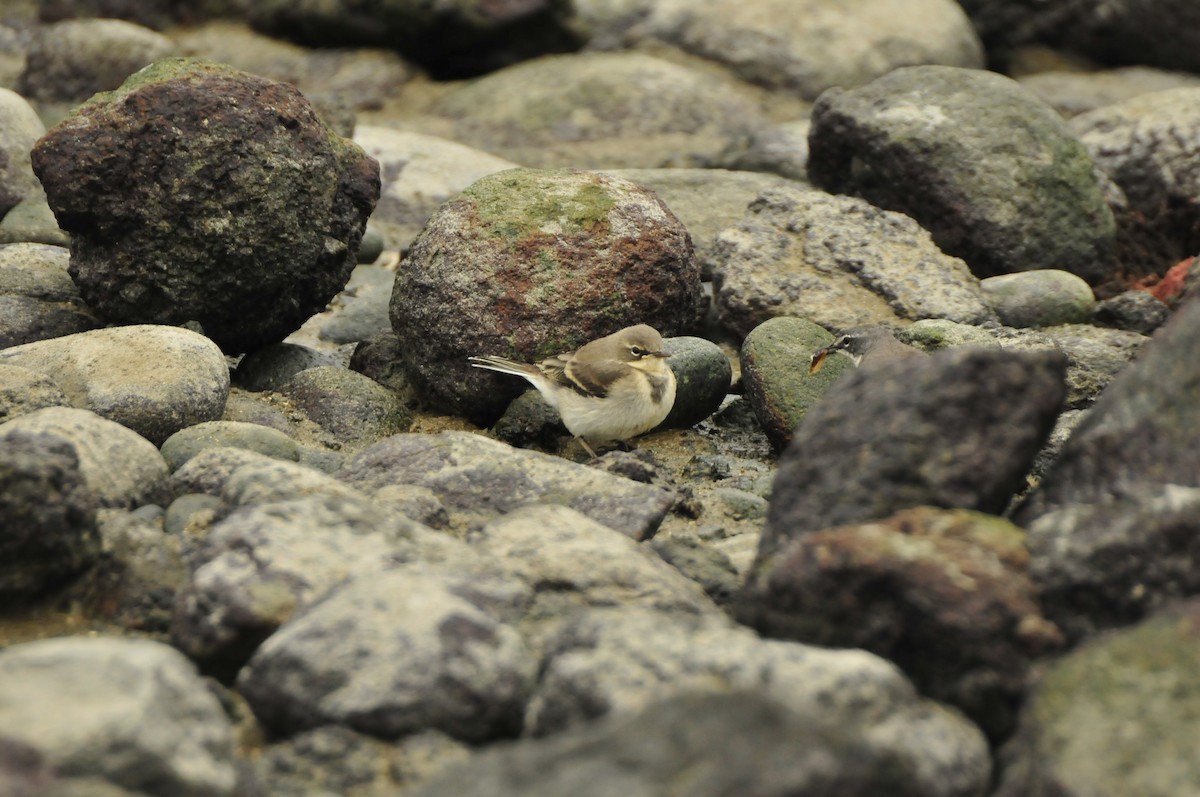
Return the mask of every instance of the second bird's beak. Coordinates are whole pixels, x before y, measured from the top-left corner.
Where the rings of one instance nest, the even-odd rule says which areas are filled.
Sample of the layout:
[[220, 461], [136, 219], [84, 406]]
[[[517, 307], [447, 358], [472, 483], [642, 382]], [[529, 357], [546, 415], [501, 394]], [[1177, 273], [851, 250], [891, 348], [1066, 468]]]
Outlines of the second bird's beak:
[[830, 348], [826, 347], [819, 349], [813, 353], [810, 362], [810, 367], [809, 371], [810, 375], [819, 372], [823, 366], [825, 359], [830, 355]]

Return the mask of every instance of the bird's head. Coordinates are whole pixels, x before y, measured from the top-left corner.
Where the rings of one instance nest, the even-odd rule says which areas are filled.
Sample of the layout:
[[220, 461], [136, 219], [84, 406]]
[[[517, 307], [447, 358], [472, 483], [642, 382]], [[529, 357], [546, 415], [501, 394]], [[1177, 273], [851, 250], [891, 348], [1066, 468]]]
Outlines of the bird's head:
[[627, 328], [618, 333], [615, 341], [617, 348], [617, 357], [622, 360], [631, 364], [641, 362], [665, 359], [671, 356], [664, 349], [664, 342], [659, 332], [648, 325], [642, 324]]
[[868, 352], [885, 339], [894, 339], [892, 331], [886, 327], [873, 327], [853, 330], [838, 337], [833, 343], [819, 349], [813, 353], [810, 362], [810, 374], [816, 373], [823, 367], [825, 359], [831, 354], [840, 352], [850, 357], [857, 366]]

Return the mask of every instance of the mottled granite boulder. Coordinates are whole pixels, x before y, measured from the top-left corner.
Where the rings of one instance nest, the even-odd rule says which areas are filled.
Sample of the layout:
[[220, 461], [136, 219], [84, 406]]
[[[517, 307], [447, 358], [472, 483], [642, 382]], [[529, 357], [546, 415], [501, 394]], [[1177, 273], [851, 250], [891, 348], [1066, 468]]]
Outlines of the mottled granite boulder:
[[686, 229], [655, 194], [640, 186], [602, 173], [516, 169], [483, 178], [437, 210], [398, 269], [390, 305], [392, 327], [401, 340], [399, 353], [408, 376], [428, 401], [489, 426], [510, 401], [529, 386], [523, 380], [470, 367], [468, 356], [493, 353], [529, 362], [564, 352], [638, 322], [656, 327], [665, 337], [677, 334], [696, 320], [700, 295], [700, 273]]
[[943, 253], [924, 229], [907, 216], [880, 209], [856, 197], [834, 196], [820, 191], [778, 188], [764, 192], [751, 203], [740, 220], [717, 234], [715, 246], [714, 281], [716, 311], [722, 324], [742, 338], [765, 320], [779, 316], [798, 316], [840, 331], [859, 326], [902, 323], [920, 318], [945, 318], [976, 324], [994, 317], [975, 278], [962, 260]]
[[195, 320], [227, 352], [238, 353], [280, 340], [328, 303], [349, 279], [365, 224], [379, 194], [378, 165], [354, 144], [331, 133], [310, 105], [293, 87], [210, 63], [187, 59], [166, 59], [135, 74], [118, 91], [95, 96], [39, 141], [33, 152], [33, 165], [62, 228], [71, 233], [71, 274], [86, 302], [106, 317], [117, 322], [179, 324]]

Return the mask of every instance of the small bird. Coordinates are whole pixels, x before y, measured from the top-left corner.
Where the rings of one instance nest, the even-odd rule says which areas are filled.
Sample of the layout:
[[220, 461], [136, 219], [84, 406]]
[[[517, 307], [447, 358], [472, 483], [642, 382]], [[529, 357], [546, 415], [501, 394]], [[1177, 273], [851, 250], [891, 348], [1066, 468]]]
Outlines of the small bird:
[[475, 367], [521, 376], [532, 384], [559, 413], [565, 426], [594, 459], [597, 455], [585, 437], [596, 443], [623, 441], [653, 429], [665, 419], [674, 405], [677, 379], [665, 360], [669, 357], [659, 331], [640, 323], [593, 341], [574, 351], [550, 357], [533, 365], [495, 356], [470, 357], [470, 362]]
[[839, 352], [849, 356], [856, 366], [903, 358], [928, 356], [925, 352], [896, 340], [891, 329], [885, 326], [878, 326], [853, 330], [841, 336], [831, 344], [815, 351], [810, 359], [810, 374], [816, 373], [823, 367], [825, 359], [831, 354]]

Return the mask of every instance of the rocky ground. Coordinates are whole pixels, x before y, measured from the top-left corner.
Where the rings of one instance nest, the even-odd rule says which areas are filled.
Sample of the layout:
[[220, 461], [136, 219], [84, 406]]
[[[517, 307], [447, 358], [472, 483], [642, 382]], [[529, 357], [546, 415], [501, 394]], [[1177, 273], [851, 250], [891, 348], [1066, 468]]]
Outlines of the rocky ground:
[[[1195, 755], [1200, 574], [1200, 306], [1191, 265], [1200, 243], [1200, 13], [1192, 0], [1089, 4], [919, 0], [587, 0], [481, 4], [305, 0], [11, 0], [0, 7], [0, 795], [194, 797], [448, 795], [1200, 795]], [[469, 355], [545, 358], [637, 322], [664, 333], [679, 396], [663, 427], [593, 460], [522, 380], [469, 368]], [[813, 353], [852, 329], [886, 327], [894, 347], [809, 368]]]

